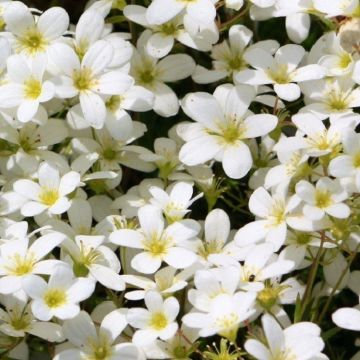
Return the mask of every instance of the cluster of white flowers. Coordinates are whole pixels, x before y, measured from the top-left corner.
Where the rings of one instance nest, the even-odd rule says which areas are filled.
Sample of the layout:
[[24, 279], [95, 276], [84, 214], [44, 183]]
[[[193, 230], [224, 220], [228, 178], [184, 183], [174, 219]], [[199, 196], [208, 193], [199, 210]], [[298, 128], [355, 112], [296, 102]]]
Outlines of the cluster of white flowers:
[[[325, 344], [343, 328], [360, 332], [360, 271], [357, 263], [360, 247], [360, 115], [356, 112], [360, 105], [360, 0], [167, 0], [137, 1], [91, 0], [75, 26], [71, 24], [67, 11], [57, 6], [42, 12], [19, 1], [0, 0], [0, 359], [31, 359], [37, 344], [55, 360], [96, 360], [197, 359], [220, 360], [310, 360], [341, 359]], [[279, 30], [286, 43], [259, 37], [259, 26], [285, 16], [285, 28]], [[360, 359], [354, 344], [342, 359]], [[308, 40], [314, 23], [321, 30], [318, 39]]]

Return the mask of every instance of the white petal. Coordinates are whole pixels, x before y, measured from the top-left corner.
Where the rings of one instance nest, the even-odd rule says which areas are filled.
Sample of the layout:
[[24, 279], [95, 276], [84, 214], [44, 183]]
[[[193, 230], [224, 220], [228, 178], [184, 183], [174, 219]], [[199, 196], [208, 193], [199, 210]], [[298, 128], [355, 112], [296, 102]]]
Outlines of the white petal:
[[227, 176], [234, 179], [238, 179], [244, 177], [248, 173], [251, 168], [253, 162], [251, 154], [249, 149], [247, 145], [241, 141], [239, 141], [233, 146], [227, 146], [223, 154], [223, 158], [222, 162], [224, 170]]
[[192, 251], [183, 248], [177, 247], [173, 247], [168, 250], [164, 257], [164, 261], [174, 268], [181, 269], [186, 268], [190, 266], [196, 261], [197, 257]]
[[121, 95], [134, 84], [134, 79], [131, 77], [119, 71], [110, 71], [105, 74], [100, 76], [96, 87], [96, 91], [103, 94], [116, 95]]
[[37, 24], [38, 28], [45, 38], [52, 40], [59, 38], [60, 36], [64, 34], [68, 27], [70, 22], [69, 17], [67, 13], [63, 8], [57, 7], [52, 7], [43, 13], [39, 18]]
[[287, 44], [278, 49], [278, 50], [275, 55], [275, 59], [277, 63], [282, 64], [288, 64], [289, 68], [290, 72], [291, 71], [297, 67], [301, 61], [305, 54], [305, 50], [302, 46], [294, 44]]
[[265, 135], [274, 130], [278, 123], [278, 119], [276, 116], [268, 114], [255, 114], [257, 115], [252, 115], [246, 118], [244, 122], [245, 130], [244, 137], [248, 138], [252, 138], [261, 136]]
[[152, 274], [154, 273], [160, 268], [161, 264], [161, 260], [159, 257], [155, 257], [151, 255], [151, 254], [147, 252], [143, 252], [143, 253], [138, 254], [133, 258], [131, 262], [131, 266], [136, 270], [142, 273], [147, 274]]
[[288, 84], [274, 84], [274, 90], [279, 97], [284, 100], [289, 101], [293, 101], [299, 98], [301, 94], [300, 87], [296, 84], [290, 83]]
[[358, 309], [348, 308], [342, 308], [335, 311], [332, 315], [332, 319], [335, 324], [340, 327], [345, 329], [359, 331], [360, 329], [360, 312]]
[[[184, 3], [179, 1], [173, 0], [154, 0], [147, 9], [146, 16], [147, 21], [152, 25], [159, 25], [164, 23], [168, 21], [181, 12], [185, 5]], [[166, 9], [166, 11], [163, 10]]]
[[350, 214], [350, 210], [349, 206], [343, 203], [338, 203], [326, 208], [326, 212], [330, 215], [334, 217], [343, 219], [348, 218]]
[[97, 264], [93, 264], [90, 268], [90, 272], [94, 277], [94, 278], [107, 288], [117, 291], [123, 291], [125, 288], [125, 284], [120, 275], [116, 274], [113, 270], [105, 266]]
[[211, 136], [202, 136], [204, 137], [197, 138], [188, 142], [184, 145], [182, 147], [179, 154], [180, 161], [187, 165], [192, 166], [202, 164], [214, 158], [221, 148], [217, 141]]
[[109, 65], [112, 60], [114, 52], [114, 49], [110, 43], [103, 40], [99, 40], [92, 44], [88, 50], [85, 54], [81, 66], [83, 68], [90, 68], [95, 75], [98, 74]]
[[156, 58], [161, 58], [167, 55], [171, 50], [174, 44], [174, 37], [163, 33], [154, 33], [149, 39], [146, 46], [147, 52], [152, 56]]
[[189, 94], [182, 100], [182, 107], [184, 111], [188, 116], [194, 120], [199, 122], [212, 129], [216, 130], [215, 123], [214, 125], [215, 120], [220, 121], [224, 120], [224, 115], [219, 103], [213, 96], [207, 93], [201, 92]]
[[89, 92], [82, 92], [80, 95], [80, 100], [81, 108], [83, 112], [85, 120], [89, 123], [89, 125], [96, 129], [100, 129], [103, 127], [106, 115], [106, 109], [104, 101], [100, 96], [94, 93], [87, 91]]
[[170, 87], [163, 83], [158, 82], [152, 90], [155, 96], [154, 102], [153, 109], [156, 113], [162, 116], [167, 117], [173, 116], [177, 114], [179, 110], [179, 101], [176, 94]]
[[295, 12], [297, 13], [291, 14], [286, 16], [286, 28], [289, 39], [298, 44], [302, 42], [308, 37], [310, 28], [311, 19], [309, 14], [305, 13]]
[[194, 72], [195, 68], [195, 63], [193, 59], [189, 55], [183, 54], [177, 54], [173, 55], [170, 55], [163, 59], [159, 61], [157, 65], [157, 69], [159, 72], [158, 76], [161, 81], [166, 82], [172, 82], [180, 80], [185, 78], [189, 76]]

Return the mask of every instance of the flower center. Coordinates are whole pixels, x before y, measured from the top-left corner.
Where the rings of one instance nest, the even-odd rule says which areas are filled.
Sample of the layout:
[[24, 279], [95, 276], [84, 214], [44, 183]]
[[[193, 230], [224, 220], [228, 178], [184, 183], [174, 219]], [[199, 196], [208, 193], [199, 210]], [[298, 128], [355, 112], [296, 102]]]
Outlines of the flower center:
[[170, 246], [170, 242], [168, 240], [158, 236], [159, 235], [155, 233], [148, 239], [144, 242], [144, 250], [150, 252], [152, 255], [157, 256], [166, 254], [166, 252], [169, 246]]
[[288, 70], [288, 65], [286, 64], [280, 64], [274, 69], [272, 69], [268, 70], [268, 74], [270, 78], [278, 84], [286, 84], [291, 82], [290, 75], [289, 77]]
[[332, 90], [327, 95], [326, 102], [330, 109], [336, 111], [340, 111], [344, 110], [348, 108], [348, 105], [347, 94], [345, 93]]
[[178, 31], [177, 26], [176, 24], [172, 22], [170, 22], [160, 25], [159, 29], [159, 33], [160, 32], [166, 35], [176, 35], [176, 34]]
[[272, 226], [277, 226], [281, 224], [285, 221], [285, 205], [283, 201], [279, 200], [275, 200], [270, 212], [270, 214], [268, 218]]
[[40, 202], [48, 206], [50, 206], [54, 205], [59, 198], [59, 193], [57, 189], [42, 188], [40, 194], [39, 193], [39, 198]]
[[152, 70], [146, 70], [142, 72], [141, 72], [139, 76], [141, 82], [145, 84], [151, 84], [153, 82], [154, 78], [154, 74]]
[[227, 338], [232, 341], [235, 341], [237, 331], [239, 322], [239, 317], [236, 313], [232, 312], [230, 313], [217, 318], [216, 321], [216, 325], [219, 329], [218, 333], [222, 336]]
[[25, 51], [30, 54], [32, 55], [38, 52], [43, 52], [48, 44], [48, 42], [44, 37], [42, 33], [35, 27], [33, 27], [27, 31], [23, 37], [19, 38], [18, 43], [19, 41], [19, 50], [21, 51]]
[[24, 82], [24, 94], [25, 98], [30, 99], [28, 100], [33, 100], [37, 99], [40, 95], [42, 90], [42, 85], [40, 81], [39, 80], [32, 77], [30, 78]]
[[63, 305], [67, 302], [67, 297], [66, 292], [62, 289], [52, 288], [54, 289], [49, 289], [45, 292], [44, 297], [44, 301], [46, 305], [50, 308], [55, 308], [59, 307]]
[[319, 208], [323, 209], [329, 207], [333, 202], [331, 198], [331, 195], [330, 191], [326, 190], [316, 190], [315, 197], [315, 205]]
[[26, 308], [22, 310], [18, 305], [16, 306], [10, 310], [9, 314], [10, 318], [10, 325], [16, 330], [22, 330], [26, 331], [29, 327], [31, 323], [31, 316]]
[[32, 273], [32, 271], [36, 262], [35, 258], [33, 254], [28, 254], [24, 257], [17, 253], [11, 257], [12, 262], [13, 262], [12, 266], [5, 266], [5, 268], [9, 273], [9, 274], [17, 276], [21, 276]]
[[245, 63], [246, 64], [242, 56], [240, 55], [235, 55], [235, 56], [228, 59], [227, 62], [229, 70], [237, 71], [240, 70], [245, 67]]
[[153, 313], [150, 319], [150, 323], [149, 325], [156, 330], [161, 330], [165, 328], [168, 324], [168, 322], [167, 318], [163, 312], [155, 312], [157, 313]]
[[296, 360], [297, 358], [297, 357], [291, 350], [287, 349], [281, 350], [283, 349], [276, 349], [271, 356], [269, 360]]
[[358, 154], [357, 152], [353, 158], [353, 166], [356, 168], [360, 168], [360, 152], [358, 152]]
[[116, 158], [117, 154], [117, 152], [111, 148], [106, 148], [102, 151], [102, 155], [104, 159], [109, 160], [114, 160]]
[[110, 354], [110, 352], [108, 348], [104, 346], [100, 346], [94, 350], [94, 358], [97, 360], [102, 360], [107, 358]]
[[338, 65], [341, 68], [345, 69], [350, 65], [352, 61], [352, 57], [350, 53], [344, 52], [340, 57]]
[[92, 89], [96, 84], [96, 79], [94, 79], [93, 74], [91, 69], [87, 68], [83, 68], [80, 70], [75, 70], [72, 77], [73, 79], [73, 83], [76, 89], [78, 89], [80, 92]]
[[119, 109], [120, 105], [122, 101], [123, 100], [121, 96], [117, 95], [112, 95], [105, 103], [106, 107], [109, 111], [114, 112]]

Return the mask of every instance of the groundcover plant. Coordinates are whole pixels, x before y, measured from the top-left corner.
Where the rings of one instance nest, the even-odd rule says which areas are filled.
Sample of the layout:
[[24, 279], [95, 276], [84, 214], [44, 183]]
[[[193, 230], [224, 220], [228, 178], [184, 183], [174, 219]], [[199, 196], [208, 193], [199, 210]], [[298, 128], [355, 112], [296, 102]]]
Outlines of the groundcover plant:
[[164, 0], [18, 1], [0, 0], [0, 359], [111, 360], [181, 359], [187, 360], [359, 360], [360, 298], [360, 0]]

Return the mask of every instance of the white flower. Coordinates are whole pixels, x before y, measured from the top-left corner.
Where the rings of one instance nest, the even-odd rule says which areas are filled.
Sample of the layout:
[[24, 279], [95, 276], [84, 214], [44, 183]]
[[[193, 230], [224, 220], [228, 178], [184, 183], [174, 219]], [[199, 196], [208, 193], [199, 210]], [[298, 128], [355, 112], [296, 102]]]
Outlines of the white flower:
[[207, 23], [212, 22], [215, 18], [216, 14], [216, 10], [214, 4], [219, 0], [196, 0], [192, 1], [182, 0], [181, 1], [175, 0], [153, 0], [147, 10], [146, 14], [146, 18], [149, 23], [155, 25], [160, 25], [168, 21], [173, 18], [180, 13], [185, 9], [188, 16], [193, 18], [197, 21], [201, 23]]
[[278, 49], [279, 45], [276, 41], [270, 40], [260, 41], [252, 45], [249, 45], [253, 35], [252, 31], [243, 25], [234, 25], [229, 29], [228, 38], [219, 44], [214, 45], [211, 51], [211, 57], [213, 60], [213, 66], [214, 70], [208, 70], [204, 67], [200, 65], [197, 66], [192, 77], [195, 82], [202, 84], [211, 83], [224, 78], [227, 76], [234, 79], [238, 72], [248, 67], [248, 64], [246, 60], [246, 53], [254, 48], [260, 48], [273, 53]]
[[122, 277], [125, 282], [136, 287], [143, 289], [144, 290], [136, 290], [130, 291], [125, 294], [125, 298], [129, 300], [139, 300], [143, 299], [145, 295], [148, 290], [154, 290], [160, 293], [165, 297], [184, 288], [188, 285], [187, 280], [193, 276], [193, 274], [196, 270], [197, 266], [195, 264], [194, 266], [179, 272], [174, 268], [170, 266], [167, 266], [161, 269], [154, 274], [154, 281], [153, 281], [146, 277], [135, 275], [123, 275]]
[[237, 82], [255, 85], [274, 84], [274, 90], [278, 97], [284, 100], [293, 101], [299, 98], [301, 94], [300, 87], [295, 83], [324, 78], [325, 74], [324, 69], [318, 65], [313, 64], [305, 66], [299, 67], [299, 65], [305, 55], [305, 51], [301, 46], [290, 44], [279, 48], [273, 57], [270, 53], [260, 48], [256, 48], [248, 51], [244, 56], [245, 59], [255, 70], [246, 69], [241, 71], [234, 77]]
[[61, 214], [65, 212], [69, 209], [71, 202], [67, 196], [75, 190], [80, 184], [80, 176], [78, 172], [70, 171], [61, 177], [58, 169], [52, 164], [45, 162], [39, 166], [38, 173], [38, 179], [39, 183], [25, 179], [17, 180], [14, 184], [14, 191], [28, 199], [28, 201], [22, 206], [21, 211], [24, 216], [35, 216], [47, 210], [51, 214]]
[[59, 233], [50, 233], [37, 239], [30, 246], [28, 237], [10, 240], [0, 246], [0, 293], [7, 294], [11, 294], [23, 288], [23, 279], [32, 274], [43, 274], [50, 275], [54, 270], [54, 266], [61, 262], [58, 260], [41, 260], [64, 240], [65, 236]]
[[222, 263], [227, 263], [230, 265], [235, 263], [243, 257], [242, 249], [236, 246], [235, 245], [234, 241], [229, 241], [232, 239], [231, 226], [229, 217], [225, 211], [221, 209], [215, 209], [207, 214], [204, 225], [204, 239], [196, 241], [198, 247], [197, 251], [201, 259], [201, 263], [204, 263], [208, 265], [215, 263], [221, 260]]
[[355, 61], [352, 54], [343, 49], [340, 43], [340, 37], [334, 32], [325, 35], [326, 42], [327, 46], [325, 50], [326, 54], [319, 59], [318, 64], [326, 68], [328, 73], [326, 74], [329, 76], [344, 76], [349, 75], [351, 76], [354, 69]]
[[191, 184], [183, 182], [177, 182], [171, 189], [169, 193], [157, 187], [151, 187], [149, 190], [152, 196], [150, 203], [156, 206], [162, 210], [165, 217], [169, 223], [175, 222], [180, 220], [184, 218], [186, 214], [191, 211], [187, 209], [204, 194], [201, 193], [196, 196], [192, 198], [193, 192], [193, 187]]
[[232, 266], [226, 266], [228, 267], [215, 268], [207, 270], [199, 270], [195, 273], [194, 282], [196, 289], [189, 289], [188, 296], [189, 302], [198, 310], [205, 312], [211, 311], [212, 305], [217, 298], [225, 294], [230, 295], [234, 295], [238, 286], [240, 278], [240, 273], [238, 267]]
[[10, 38], [13, 42], [13, 47], [16, 52], [20, 52], [27, 56], [31, 57], [40, 54], [49, 52], [57, 41], [59, 40], [66, 31], [69, 25], [69, 17], [65, 10], [59, 7], [53, 7], [40, 15], [36, 22], [28, 7], [19, 1], [15, 2], [12, 2], [11, 6], [7, 6], [4, 13], [4, 19], [6, 23], [6, 28], [10, 33]]
[[158, 292], [154, 291], [148, 291], [145, 295], [145, 304], [148, 310], [141, 308], [130, 308], [127, 314], [127, 320], [131, 326], [138, 329], [133, 336], [133, 342], [137, 345], [141, 346], [153, 343], [158, 338], [165, 340], [172, 338], [175, 334], [178, 328], [176, 318], [179, 312], [179, 304], [176, 298], [170, 297], [164, 300]]
[[181, 163], [178, 155], [180, 147], [176, 140], [169, 138], [156, 138], [154, 142], [154, 152], [150, 152], [140, 155], [140, 158], [145, 161], [152, 162], [158, 167], [159, 171], [159, 176], [163, 179], [167, 179], [175, 172], [179, 170], [183, 170], [184, 167]]
[[76, 348], [60, 351], [54, 358], [54, 360], [62, 360], [71, 359], [75, 360], [88, 359], [99, 359], [108, 360], [115, 359], [140, 360], [139, 352], [136, 346], [130, 343], [116, 343], [116, 340], [127, 325], [126, 317], [123, 313], [121, 309], [110, 312], [105, 316], [100, 325], [99, 329], [96, 328], [93, 321], [86, 311], [82, 311], [75, 317], [64, 322], [63, 327], [64, 334], [67, 338]]
[[297, 359], [309, 360], [316, 359], [329, 359], [321, 353], [325, 345], [320, 336], [320, 329], [316, 324], [309, 322], [301, 322], [290, 326], [284, 330], [280, 326], [276, 320], [271, 316], [267, 314], [262, 316], [262, 326], [266, 336], [267, 344], [254, 339], [247, 340], [244, 345], [247, 352], [256, 359], [261, 360], [265, 360], [280, 359], [284, 360]]
[[257, 216], [257, 220], [247, 224], [239, 230], [235, 236], [235, 240], [240, 247], [248, 244], [257, 242], [263, 239], [267, 242], [272, 243], [277, 251], [282, 246], [286, 238], [287, 232], [287, 222], [288, 218], [291, 218], [291, 211], [295, 209], [300, 203], [300, 199], [294, 196], [290, 197], [287, 196], [287, 186], [278, 186], [272, 196], [262, 187], [260, 187], [254, 191], [249, 200], [249, 208], [252, 213]]
[[60, 143], [68, 136], [68, 132], [65, 122], [59, 119], [49, 119], [45, 124], [39, 125], [32, 121], [25, 124], [21, 124], [19, 128], [19, 123], [7, 124], [2, 124], [1, 129], [0, 138], [5, 140], [11, 144], [14, 149], [13, 154], [9, 156], [8, 163], [14, 162], [20, 166], [24, 171], [26, 173], [30, 173], [38, 168], [40, 160], [46, 160], [49, 156], [58, 159], [59, 163], [63, 160], [62, 156], [54, 152], [50, 152], [49, 148], [53, 145]]
[[79, 95], [80, 105], [86, 121], [93, 127], [99, 129], [103, 127], [106, 115], [105, 100], [99, 95], [121, 95], [133, 85], [133, 79], [125, 73], [115, 70], [108, 71], [107, 68], [113, 59], [114, 53], [114, 48], [110, 43], [104, 40], [98, 40], [89, 47], [81, 61], [78, 56], [72, 48], [64, 44], [55, 44], [51, 52], [51, 59], [60, 69], [62, 74], [54, 80], [56, 83], [56, 93], [61, 98], [70, 98]]
[[315, 9], [326, 14], [328, 17], [345, 16], [351, 16], [356, 10], [358, 6], [357, 0], [333, 0], [329, 2], [326, 0], [313, 0], [313, 4]]
[[38, 276], [31, 275], [25, 278], [23, 282], [24, 291], [32, 298], [31, 308], [32, 312], [37, 319], [44, 321], [48, 321], [54, 316], [62, 320], [72, 318], [80, 312], [79, 302], [88, 298], [93, 292], [95, 288], [95, 281], [84, 278], [74, 278], [73, 273], [69, 267], [64, 265], [57, 265], [50, 276], [48, 283], [43, 279]]
[[104, 236], [82, 236], [80, 235], [75, 237], [75, 242], [69, 239], [64, 242], [63, 246], [71, 260], [74, 272], [76, 276], [86, 276], [90, 275], [104, 286], [107, 288], [117, 291], [121, 291], [125, 289], [125, 282], [119, 274], [121, 268], [119, 260], [111, 249], [103, 245], [104, 240]]
[[185, 164], [191, 166], [202, 164], [210, 160], [215, 159], [222, 162], [225, 173], [232, 178], [242, 178], [248, 173], [252, 165], [252, 159], [250, 151], [244, 140], [265, 135], [274, 129], [277, 124], [277, 116], [266, 114], [252, 115], [247, 109], [256, 95], [254, 88], [242, 85], [234, 87], [224, 85], [217, 88], [213, 96], [204, 92], [189, 94], [183, 99], [182, 106], [186, 114], [197, 122], [196, 123], [179, 125], [178, 134], [187, 142], [181, 149], [179, 155], [181, 161]]
[[31, 60], [29, 66], [27, 63], [25, 58], [20, 55], [13, 55], [7, 59], [7, 70], [8, 80], [5, 85], [0, 86], [0, 102], [2, 108], [8, 108], [17, 107], [17, 116], [20, 122], [29, 122], [37, 112], [40, 103], [46, 102], [53, 98], [55, 92], [55, 88], [52, 82], [43, 80], [46, 64], [46, 58], [42, 57], [37, 57]]
[[357, 188], [360, 189], [360, 139], [359, 135], [352, 130], [348, 129], [350, 130], [344, 132], [342, 138], [342, 142], [344, 153], [331, 160], [328, 168], [330, 175], [340, 178], [349, 177], [354, 177]]
[[280, 184], [289, 184], [292, 179], [306, 170], [308, 164], [307, 162], [309, 157], [304, 151], [300, 150], [292, 150], [280, 148], [277, 152], [277, 157], [281, 164], [270, 167], [265, 177], [264, 188], [268, 189], [272, 187], [277, 186]]
[[312, 114], [302, 113], [298, 113], [292, 117], [292, 121], [300, 131], [294, 137], [282, 137], [274, 147], [274, 151], [291, 151], [304, 150], [304, 154], [314, 157], [320, 157], [332, 153], [336, 154], [340, 149], [342, 137], [342, 133], [349, 129], [353, 129], [357, 124], [358, 120], [357, 116], [350, 114], [340, 117], [332, 117], [330, 120], [330, 126], [326, 127], [324, 123], [316, 116]]
[[142, 180], [141, 183], [130, 188], [126, 194], [121, 196], [114, 200], [112, 207], [116, 209], [121, 209], [121, 213], [125, 216], [129, 218], [137, 216], [138, 210], [145, 205], [150, 204], [150, 200], [152, 196], [150, 192], [150, 188], [155, 186], [158, 188], [163, 188], [163, 183], [160, 179], [156, 178], [156, 179], [151, 178]]
[[137, 85], [140, 85], [151, 91], [155, 97], [153, 110], [160, 115], [166, 117], [176, 115], [179, 109], [179, 101], [175, 92], [164, 83], [169, 82], [175, 82], [184, 79], [192, 74], [195, 68], [195, 62], [188, 54], [176, 54], [167, 56], [160, 60], [151, 56], [145, 51], [144, 46], [148, 38], [149, 34], [144, 32], [138, 41], [138, 49], [135, 50], [131, 61], [131, 68], [130, 73], [134, 78]]
[[297, 183], [295, 188], [297, 196], [302, 199], [305, 203], [303, 210], [304, 215], [310, 219], [315, 220], [320, 220], [327, 214], [337, 218], [347, 218], [350, 214], [350, 207], [342, 202], [348, 198], [348, 194], [337, 180], [332, 180], [326, 177], [323, 177], [318, 180], [315, 187], [310, 183], [308, 181], [302, 180]]
[[188, 32], [184, 27], [183, 20], [184, 16], [180, 15], [160, 25], [151, 25], [146, 18], [146, 8], [138, 5], [127, 5], [124, 10], [124, 15], [130, 20], [145, 27], [151, 31], [151, 34], [147, 41], [145, 47], [148, 54], [156, 58], [161, 58], [167, 55], [172, 49], [176, 40], [185, 45], [201, 51], [206, 51], [210, 50], [212, 44], [218, 39], [217, 32], [213, 31], [213, 36], [209, 36], [207, 32], [211, 33], [213, 23], [208, 25], [197, 34], [193, 35]]
[[360, 106], [360, 90], [349, 77], [338, 77], [332, 78], [322, 79], [315, 81], [302, 82], [301, 89], [305, 97], [306, 106], [301, 109], [301, 112], [310, 112], [316, 115], [319, 119], [324, 120], [331, 115], [340, 115], [352, 112], [354, 108]]
[[223, 294], [216, 297], [211, 306], [208, 312], [199, 312], [195, 311], [185, 315], [182, 320], [184, 324], [191, 328], [199, 329], [199, 336], [206, 337], [218, 334], [228, 338], [232, 341], [235, 341], [238, 328], [239, 328], [242, 323], [255, 313], [254, 304], [256, 297], [256, 293], [252, 292], [239, 292], [233, 295]]
[[252, 247], [246, 256], [243, 265], [240, 265], [240, 279], [238, 287], [246, 291], [259, 291], [264, 289], [266, 280], [288, 273], [293, 269], [295, 265], [293, 261], [280, 259], [274, 253], [274, 247], [272, 244], [264, 243]]
[[43, 339], [50, 342], [61, 342], [65, 340], [62, 330], [62, 326], [61, 325], [50, 322], [37, 321], [32, 314], [29, 306], [27, 302], [28, 300], [26, 295], [22, 290], [11, 295], [6, 295], [2, 302], [5, 306], [5, 310], [0, 309], [0, 331], [8, 336], [17, 337], [25, 337], [27, 333]]
[[141, 229], [137, 230], [127, 229], [121, 229], [114, 232], [110, 235], [110, 241], [116, 244], [124, 246], [144, 250], [132, 259], [131, 264], [134, 269], [145, 274], [151, 274], [157, 271], [160, 267], [163, 261], [177, 269], [187, 268], [193, 264], [196, 260], [196, 256], [192, 251], [185, 248], [188, 241], [193, 239], [199, 231], [198, 224], [193, 220], [183, 220], [173, 223], [165, 228], [165, 224], [160, 209], [152, 205], [147, 205], [139, 209], [138, 215]]

